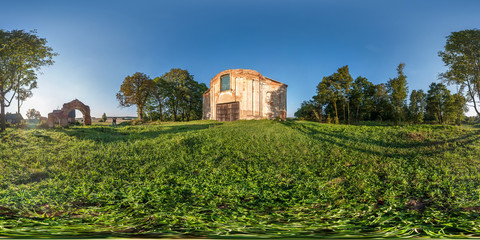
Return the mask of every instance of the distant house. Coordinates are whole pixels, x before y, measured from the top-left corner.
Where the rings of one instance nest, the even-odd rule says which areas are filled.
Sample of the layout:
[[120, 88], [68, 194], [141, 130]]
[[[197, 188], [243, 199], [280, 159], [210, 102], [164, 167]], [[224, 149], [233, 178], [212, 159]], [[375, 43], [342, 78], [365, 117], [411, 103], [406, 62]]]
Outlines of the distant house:
[[6, 120], [8, 123], [15, 124], [21, 123], [22, 119], [23, 121], [24, 119], [21, 114], [17, 113], [11, 114], [13, 113], [7, 113], [6, 116]]

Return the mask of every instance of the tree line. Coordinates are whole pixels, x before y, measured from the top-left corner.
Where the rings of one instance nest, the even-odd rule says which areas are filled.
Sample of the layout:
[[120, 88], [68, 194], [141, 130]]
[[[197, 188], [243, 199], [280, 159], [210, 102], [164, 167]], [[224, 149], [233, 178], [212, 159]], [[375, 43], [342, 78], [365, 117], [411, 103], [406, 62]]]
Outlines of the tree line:
[[451, 94], [444, 83], [432, 83], [427, 93], [422, 90], [413, 90], [410, 94], [409, 103], [407, 104], [408, 87], [404, 70], [405, 64], [401, 63], [397, 68], [397, 77], [391, 79], [387, 82], [375, 85], [366, 78], [359, 75], [355, 80], [350, 74], [348, 66], [341, 67], [333, 74], [323, 78], [317, 87], [317, 94], [309, 100], [302, 103], [295, 116], [302, 119], [333, 123], [357, 123], [361, 121], [391, 121], [398, 124], [403, 122], [418, 123], [428, 122], [441, 123], [460, 123], [463, 119], [466, 109], [466, 98], [459, 93]]
[[[464, 118], [464, 114], [468, 109], [467, 103], [471, 103], [479, 118], [480, 111], [478, 102], [480, 98], [480, 30], [473, 29], [454, 32], [448, 36], [444, 51], [440, 51], [438, 54], [448, 68], [446, 72], [440, 74], [441, 83], [431, 83], [426, 93], [422, 90], [412, 90], [407, 102], [408, 92], [407, 78], [404, 73], [405, 63], [400, 63], [397, 68], [397, 76], [386, 83], [374, 84], [364, 77], [359, 76], [355, 79], [350, 75], [348, 65], [340, 68], [332, 75], [324, 77], [317, 86], [316, 93], [311, 99], [303, 102], [295, 114], [297, 118], [322, 122], [348, 124], [363, 121], [391, 121], [398, 124], [403, 122], [418, 123], [428, 122], [445, 124], [450, 123], [460, 124]], [[457, 85], [460, 90], [456, 93], [452, 94], [444, 83], [451, 85]]]
[[160, 76], [153, 79], [143, 73], [138, 72], [125, 78], [116, 97], [122, 107], [129, 107], [136, 104], [138, 119], [142, 120], [147, 119], [151, 120], [170, 121], [186, 121], [202, 119], [202, 95], [209, 88], [203, 83], [198, 83], [190, 73], [186, 70], [175, 68]]

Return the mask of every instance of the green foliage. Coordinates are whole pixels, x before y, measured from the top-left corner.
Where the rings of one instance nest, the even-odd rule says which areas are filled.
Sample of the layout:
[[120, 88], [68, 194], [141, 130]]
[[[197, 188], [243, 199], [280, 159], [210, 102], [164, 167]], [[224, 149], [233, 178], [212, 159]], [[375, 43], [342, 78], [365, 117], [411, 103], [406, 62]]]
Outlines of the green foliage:
[[4, 131], [6, 126], [5, 117], [5, 108], [9, 107], [15, 96], [18, 100], [18, 112], [20, 112], [21, 103], [27, 98], [31, 96], [31, 90], [37, 87], [37, 77], [36, 73], [41, 67], [54, 64], [53, 57], [57, 55], [50, 47], [46, 46], [47, 42], [45, 38], [41, 38], [36, 35], [36, 31], [26, 32], [23, 30], [15, 30], [7, 31], [0, 29], [0, 118], [0, 131]]
[[385, 84], [381, 83], [382, 84], [375, 85], [374, 102], [375, 106], [375, 110], [373, 114], [375, 120], [382, 121], [388, 120], [392, 119], [393, 106], [389, 100], [389, 97], [386, 86]]
[[101, 117], [102, 122], [106, 122], [107, 121], [107, 117], [106, 113], [103, 113], [102, 118]]
[[349, 96], [350, 102], [353, 106], [355, 110], [354, 114], [355, 118], [355, 122], [359, 123], [358, 122], [366, 118], [370, 119], [371, 118], [370, 114], [373, 110], [373, 98], [375, 90], [373, 84], [366, 78], [360, 76], [356, 78]]
[[[404, 64], [402, 63], [397, 67], [398, 77], [390, 80], [387, 84], [381, 84], [375, 85], [363, 77], [359, 76], [354, 81], [349, 72], [348, 66], [341, 67], [332, 76], [323, 77], [322, 81], [317, 85], [317, 93], [313, 98], [312, 102], [303, 104], [301, 108], [298, 112], [299, 116], [306, 116], [312, 113], [312, 103], [317, 109], [314, 113], [320, 116], [315, 118], [320, 121], [323, 121], [322, 115], [327, 115], [334, 116], [334, 119], [328, 117], [324, 118], [338, 124], [340, 121], [340, 116], [343, 123], [377, 120], [378, 121], [394, 121], [398, 124], [405, 120], [408, 109], [405, 103], [408, 89], [406, 85], [406, 77], [403, 73]], [[350, 106], [353, 106], [353, 112], [350, 111]], [[303, 117], [303, 119], [310, 119], [307, 117]]]
[[447, 38], [445, 47], [445, 51], [440, 51], [439, 54], [445, 64], [448, 68], [448, 70], [440, 75], [441, 78], [450, 84], [455, 84], [459, 86], [462, 92], [465, 92], [465, 98], [468, 102], [472, 102], [477, 115], [480, 117], [480, 109], [477, 105], [480, 98], [480, 72], [479, 68], [480, 64], [480, 30], [476, 29], [466, 30], [456, 32], [452, 32]]
[[457, 94], [451, 95], [449, 91], [444, 84], [440, 83], [432, 83], [427, 94], [426, 103], [426, 115], [429, 120], [433, 120], [438, 123], [453, 123], [460, 124], [464, 117], [464, 113], [468, 110], [466, 107], [466, 100], [461, 94]]
[[172, 69], [160, 77], [154, 78], [155, 85], [153, 89], [152, 94], [149, 99], [147, 109], [151, 119], [154, 120], [167, 120], [169, 119], [175, 121], [180, 120], [184, 120], [188, 121], [193, 120], [197, 120], [202, 118], [202, 94], [209, 88], [203, 83], [199, 83], [194, 80], [192, 75], [186, 70], [180, 69]]
[[162, 123], [157, 125], [72, 127], [67, 129], [41, 130], [7, 129], [0, 137], [0, 235], [10, 237], [146, 237], [271, 237], [328, 237], [333, 238], [354, 237], [456, 237], [479, 236], [479, 210], [480, 202], [478, 188], [480, 184], [480, 128], [466, 128], [451, 126], [420, 125], [399, 127], [393, 126], [360, 126], [321, 124], [310, 122], [242, 121], [223, 123], [211, 121], [194, 121], [186, 123]]
[[387, 83], [386, 87], [389, 94], [390, 101], [393, 111], [393, 119], [396, 123], [400, 123], [405, 121], [405, 115], [404, 108], [406, 104], [405, 102], [408, 94], [408, 89], [407, 84], [406, 77], [403, 72], [405, 65], [404, 63], [400, 63], [397, 69], [398, 76], [396, 78], [390, 79]]
[[302, 120], [317, 121], [321, 122], [322, 120], [322, 108], [323, 107], [319, 106], [318, 102], [312, 99], [312, 100], [302, 102], [300, 108], [295, 112], [294, 116]]
[[351, 89], [350, 90], [353, 79], [350, 75], [348, 65], [338, 69], [335, 73], [327, 77], [323, 77], [322, 81], [318, 84], [317, 89], [317, 94], [314, 98], [318, 105], [322, 105], [331, 104], [333, 107], [332, 112], [335, 116], [334, 121], [335, 123], [339, 123], [338, 104], [336, 103], [340, 103], [343, 107], [342, 111], [343, 115], [343, 121], [348, 122], [350, 121], [349, 117], [350, 113], [349, 108], [349, 96]]
[[144, 116], [144, 108], [154, 86], [154, 82], [144, 73], [137, 72], [131, 76], [127, 76], [124, 80], [121, 86], [119, 91], [116, 96], [119, 102], [120, 106], [125, 107], [129, 107], [136, 104], [137, 108], [138, 117], [141, 121]]
[[26, 115], [27, 119], [32, 120], [39, 120], [41, 116], [40, 112], [36, 110], [33, 107], [32, 109], [28, 109]]
[[416, 124], [423, 123], [426, 105], [425, 98], [426, 97], [423, 91], [424, 90], [412, 90], [412, 92], [410, 96], [410, 100], [408, 110], [409, 121]]

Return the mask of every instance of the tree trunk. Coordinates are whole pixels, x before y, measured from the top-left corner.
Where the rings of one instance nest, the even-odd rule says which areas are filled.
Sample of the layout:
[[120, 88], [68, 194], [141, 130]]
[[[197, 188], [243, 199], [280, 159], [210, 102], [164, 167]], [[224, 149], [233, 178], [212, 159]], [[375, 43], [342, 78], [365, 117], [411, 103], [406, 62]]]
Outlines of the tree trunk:
[[313, 112], [315, 116], [316, 117], [318, 122], [322, 122], [321, 121], [320, 117], [316, 110], [313, 110]]
[[337, 108], [336, 101], [332, 102], [334, 103], [335, 115], [335, 124], [338, 124], [338, 113]]
[[138, 108], [138, 116], [139, 120], [143, 120], [143, 109], [142, 108]]
[[350, 124], [350, 113], [349, 104], [349, 100], [347, 103], [347, 110], [348, 124]]
[[4, 100], [2, 99], [0, 99], [1, 110], [0, 115], [0, 120], [1, 124], [0, 122], [1, 128], [0, 126], [0, 131], [4, 131], [6, 128], [6, 122], [5, 107]]
[[343, 113], [343, 122], [346, 123], [347, 122], [346, 119], [345, 102], [346, 101], [342, 101]]
[[177, 109], [175, 103], [174, 104], [173, 110], [174, 118], [175, 123], [177, 120]]
[[159, 104], [159, 115], [160, 121], [163, 121], [162, 108], [162, 104]]
[[[468, 92], [470, 96], [472, 99], [475, 111], [476, 111], [478, 117], [480, 117], [480, 113], [478, 109], [477, 108], [476, 102], [475, 99], [475, 94], [473, 90], [472, 91], [471, 87], [469, 83], [467, 84], [466, 84], [468, 88]], [[480, 91], [479, 93], [478, 92], [480, 98]]]
[[357, 105], [356, 112], [356, 122], [359, 123], [359, 113], [360, 105]]
[[187, 113], [187, 121], [190, 121], [191, 107], [192, 107], [191, 104], [192, 106], [191, 101], [189, 101], [189, 109]]

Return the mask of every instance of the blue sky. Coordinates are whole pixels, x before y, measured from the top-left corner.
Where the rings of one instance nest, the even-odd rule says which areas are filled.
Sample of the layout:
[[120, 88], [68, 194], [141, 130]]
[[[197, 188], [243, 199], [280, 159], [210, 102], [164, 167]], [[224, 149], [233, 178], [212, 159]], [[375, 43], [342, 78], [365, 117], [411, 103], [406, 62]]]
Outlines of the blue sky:
[[[480, 27], [480, 1], [471, 0], [433, 1], [420, 1], [366, 0], [362, 1], [332, 0], [251, 0], [221, 0], [132, 1], [36, 1], [8, 0], [2, 2], [0, 9], [0, 28], [8, 30], [14, 29], [37, 30], [39, 36], [45, 37], [55, 52], [59, 53], [54, 65], [43, 68], [33, 97], [27, 100], [22, 108], [22, 115], [30, 108], [36, 108], [44, 116], [64, 103], [76, 98], [90, 106], [93, 116], [100, 117], [104, 112], [109, 116], [136, 115], [136, 107], [120, 108], [115, 97], [124, 78], [136, 72], [142, 72], [152, 77], [159, 76], [173, 68], [188, 69], [196, 81], [208, 83], [218, 72], [228, 69], [244, 68], [257, 70], [264, 75], [287, 84], [288, 116], [292, 116], [302, 101], [310, 99], [315, 93], [315, 88], [323, 76], [328, 76], [344, 65], [349, 65], [352, 77], [365, 76], [374, 84], [383, 83], [396, 76], [396, 68], [400, 62], [406, 63], [405, 72], [410, 90], [417, 89], [427, 90], [430, 83], [436, 81], [439, 73], [445, 71], [444, 64], [436, 54], [444, 48], [446, 38], [451, 32]], [[15, 112], [17, 107], [14, 103], [7, 111]]]

